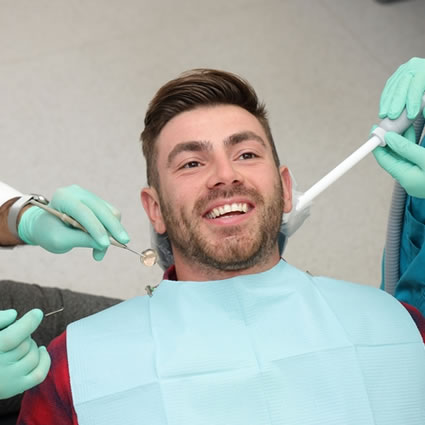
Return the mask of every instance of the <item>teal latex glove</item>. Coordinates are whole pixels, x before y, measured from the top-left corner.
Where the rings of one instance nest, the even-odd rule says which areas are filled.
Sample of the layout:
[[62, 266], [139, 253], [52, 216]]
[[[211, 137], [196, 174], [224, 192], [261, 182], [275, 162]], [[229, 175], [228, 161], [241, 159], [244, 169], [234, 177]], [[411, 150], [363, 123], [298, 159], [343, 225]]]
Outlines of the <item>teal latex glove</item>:
[[65, 253], [75, 247], [86, 247], [93, 248], [93, 258], [99, 262], [103, 258], [110, 244], [108, 232], [118, 241], [125, 244], [130, 241], [127, 233], [120, 223], [120, 213], [116, 208], [92, 193], [76, 185], [58, 189], [49, 204], [50, 207], [70, 216], [87, 229], [87, 233], [69, 226], [56, 217], [40, 208], [34, 206], [28, 209], [22, 214], [18, 227], [19, 237], [28, 244], [39, 245], [48, 251], [55, 253]]
[[406, 138], [393, 132], [389, 132], [385, 134], [386, 147], [379, 147], [374, 150], [373, 153], [378, 163], [391, 175], [396, 179], [409, 195], [420, 198], [425, 198], [425, 148], [414, 143], [415, 135], [414, 129], [410, 127], [405, 134]]
[[25, 314], [22, 318], [15, 322], [17, 315], [16, 310], [8, 310], [0, 311], [0, 399], [5, 399], [11, 397], [35, 386], [43, 382], [49, 370], [51, 362], [50, 357], [45, 347], [38, 347], [30, 335], [37, 329], [43, 317], [43, 312], [38, 309], [34, 309]]
[[379, 117], [382, 118], [388, 117], [391, 119], [395, 119], [399, 117], [404, 108], [406, 108], [408, 118], [413, 119], [417, 116], [425, 90], [425, 59], [419, 58], [413, 58], [399, 67], [394, 74], [390, 77], [385, 86], [381, 96], [380, 102]]
[[[376, 148], [373, 152], [378, 163], [383, 168], [399, 182], [409, 195], [425, 199], [425, 149], [415, 144], [415, 133], [412, 126], [401, 136], [391, 132], [386, 134], [385, 139], [387, 146]], [[425, 59], [419, 58], [413, 58], [399, 67], [387, 82], [382, 93], [380, 101], [379, 118], [397, 119], [406, 108], [408, 119], [413, 119], [418, 115], [425, 90]]]

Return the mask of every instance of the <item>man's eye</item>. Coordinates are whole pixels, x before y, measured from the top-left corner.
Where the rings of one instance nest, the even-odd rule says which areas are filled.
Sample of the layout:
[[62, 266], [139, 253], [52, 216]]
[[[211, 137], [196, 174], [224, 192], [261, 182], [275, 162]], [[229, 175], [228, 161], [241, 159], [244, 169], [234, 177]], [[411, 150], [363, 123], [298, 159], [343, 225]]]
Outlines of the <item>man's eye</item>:
[[181, 167], [184, 168], [192, 168], [199, 167], [201, 165], [200, 162], [196, 161], [191, 161], [186, 163]]
[[241, 159], [252, 159], [257, 157], [257, 155], [251, 152], [246, 152], [242, 154], [238, 157]]

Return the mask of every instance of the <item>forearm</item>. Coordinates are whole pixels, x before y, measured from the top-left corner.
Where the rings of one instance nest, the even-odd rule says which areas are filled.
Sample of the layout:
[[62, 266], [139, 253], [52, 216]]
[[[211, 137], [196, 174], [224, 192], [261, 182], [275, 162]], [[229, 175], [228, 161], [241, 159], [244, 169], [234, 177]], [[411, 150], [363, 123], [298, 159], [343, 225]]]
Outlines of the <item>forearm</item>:
[[[24, 242], [20, 239], [10, 232], [8, 225], [8, 219], [9, 209], [18, 198], [18, 196], [7, 201], [2, 205], [0, 207], [0, 246], [14, 246], [24, 244]], [[18, 216], [18, 223], [21, 216], [23, 212], [32, 206], [25, 206], [22, 210]]]

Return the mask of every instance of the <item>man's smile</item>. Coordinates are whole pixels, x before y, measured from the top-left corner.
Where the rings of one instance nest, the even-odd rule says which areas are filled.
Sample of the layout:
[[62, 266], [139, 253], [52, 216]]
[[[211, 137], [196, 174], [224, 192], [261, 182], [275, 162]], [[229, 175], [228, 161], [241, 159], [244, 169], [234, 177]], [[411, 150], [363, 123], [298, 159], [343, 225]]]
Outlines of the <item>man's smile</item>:
[[[240, 214], [244, 214], [248, 212], [251, 208], [248, 203], [242, 202], [244, 203], [227, 203], [216, 207], [209, 211], [205, 216], [210, 219], [214, 219], [223, 216], [235, 215]], [[238, 214], [231, 214], [236, 213]]]
[[210, 206], [207, 210], [202, 216], [210, 222], [214, 222], [214, 224], [220, 224], [231, 225], [238, 224], [249, 216], [251, 211], [255, 208], [251, 202], [244, 200], [236, 200], [232, 201], [221, 201], [213, 206]]

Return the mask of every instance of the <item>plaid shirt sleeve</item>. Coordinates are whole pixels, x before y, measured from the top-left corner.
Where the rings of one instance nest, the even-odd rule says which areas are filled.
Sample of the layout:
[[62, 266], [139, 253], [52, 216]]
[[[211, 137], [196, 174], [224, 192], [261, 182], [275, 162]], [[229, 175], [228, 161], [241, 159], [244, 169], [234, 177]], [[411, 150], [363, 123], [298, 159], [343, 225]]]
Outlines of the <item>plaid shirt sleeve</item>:
[[400, 303], [407, 309], [415, 323], [419, 331], [424, 342], [425, 342], [425, 318], [421, 312], [416, 308], [406, 303], [402, 302]]
[[17, 425], [78, 425], [77, 417], [73, 405], [68, 367], [66, 344], [66, 332], [53, 340], [48, 349], [52, 360], [52, 365], [47, 377], [43, 383], [36, 387], [26, 392], [24, 396]]

